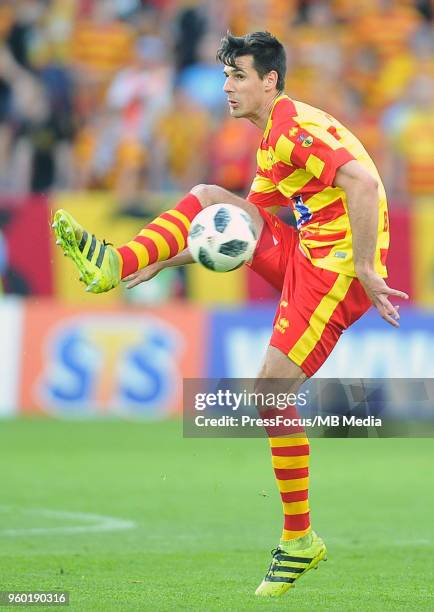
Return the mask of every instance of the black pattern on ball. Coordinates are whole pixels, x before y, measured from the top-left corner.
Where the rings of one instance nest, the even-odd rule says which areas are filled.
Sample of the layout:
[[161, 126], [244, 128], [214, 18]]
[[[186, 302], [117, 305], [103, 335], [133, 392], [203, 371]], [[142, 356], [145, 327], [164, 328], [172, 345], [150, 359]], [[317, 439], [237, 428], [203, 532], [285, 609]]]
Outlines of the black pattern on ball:
[[222, 244], [219, 249], [219, 252], [225, 255], [232, 257], [236, 257], [242, 254], [247, 250], [248, 246], [248, 242], [240, 240], [235, 239]]
[[213, 262], [206, 251], [203, 247], [200, 247], [198, 255], [199, 262], [205, 267], [211, 270], [215, 270], [215, 267]]
[[205, 229], [205, 227], [199, 223], [195, 223], [190, 229], [190, 233], [189, 231], [190, 238], [196, 238], [200, 236], [203, 232]]
[[217, 212], [214, 217], [214, 224], [216, 229], [219, 233], [223, 233], [230, 221], [231, 217], [228, 209], [224, 208], [220, 208]]

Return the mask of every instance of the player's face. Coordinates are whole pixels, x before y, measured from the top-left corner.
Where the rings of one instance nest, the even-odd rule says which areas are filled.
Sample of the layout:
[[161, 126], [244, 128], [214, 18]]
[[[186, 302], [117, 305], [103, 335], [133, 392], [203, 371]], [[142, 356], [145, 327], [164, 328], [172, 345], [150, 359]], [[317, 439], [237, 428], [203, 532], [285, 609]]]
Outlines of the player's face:
[[231, 116], [237, 118], [247, 118], [256, 116], [263, 107], [269, 93], [269, 82], [266, 77], [261, 80], [253, 65], [253, 56], [247, 55], [236, 59], [236, 67], [224, 66], [224, 72], [226, 79], [223, 89], [227, 96]]

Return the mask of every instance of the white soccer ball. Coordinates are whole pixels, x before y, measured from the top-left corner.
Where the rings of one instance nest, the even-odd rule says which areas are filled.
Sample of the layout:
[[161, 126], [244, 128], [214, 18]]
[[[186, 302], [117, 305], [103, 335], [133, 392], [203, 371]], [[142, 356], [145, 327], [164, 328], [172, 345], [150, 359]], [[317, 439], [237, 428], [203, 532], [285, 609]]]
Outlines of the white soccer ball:
[[195, 261], [212, 271], [223, 272], [234, 270], [248, 261], [253, 255], [257, 240], [256, 232], [250, 215], [239, 207], [229, 204], [217, 204], [203, 209], [192, 221], [187, 241], [190, 252]]

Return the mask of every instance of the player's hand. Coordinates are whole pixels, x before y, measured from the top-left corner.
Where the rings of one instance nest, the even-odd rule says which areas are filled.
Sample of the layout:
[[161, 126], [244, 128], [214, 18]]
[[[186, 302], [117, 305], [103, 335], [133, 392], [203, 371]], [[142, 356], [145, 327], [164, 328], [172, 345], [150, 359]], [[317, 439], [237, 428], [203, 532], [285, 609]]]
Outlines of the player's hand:
[[387, 285], [383, 278], [378, 275], [375, 271], [367, 271], [357, 275], [369, 298], [377, 309], [381, 317], [390, 324], [395, 327], [399, 327], [398, 321], [400, 317], [398, 312], [399, 306], [395, 306], [389, 301], [389, 297], [399, 297], [404, 299], [408, 299], [408, 295], [404, 292], [391, 288]]
[[127, 283], [126, 288], [130, 289], [144, 282], [148, 281], [157, 275], [161, 271], [162, 267], [160, 262], [156, 262], [124, 278], [123, 282]]

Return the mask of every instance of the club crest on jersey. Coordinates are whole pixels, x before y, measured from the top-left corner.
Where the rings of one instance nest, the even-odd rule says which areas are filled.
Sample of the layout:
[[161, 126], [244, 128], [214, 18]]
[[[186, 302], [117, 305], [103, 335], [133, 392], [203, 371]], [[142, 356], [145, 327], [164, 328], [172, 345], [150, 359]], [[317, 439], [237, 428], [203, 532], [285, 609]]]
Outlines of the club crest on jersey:
[[312, 136], [305, 134], [301, 133], [297, 138], [298, 141], [301, 142], [302, 147], [306, 147], [305, 148], [312, 146], [314, 140]]

